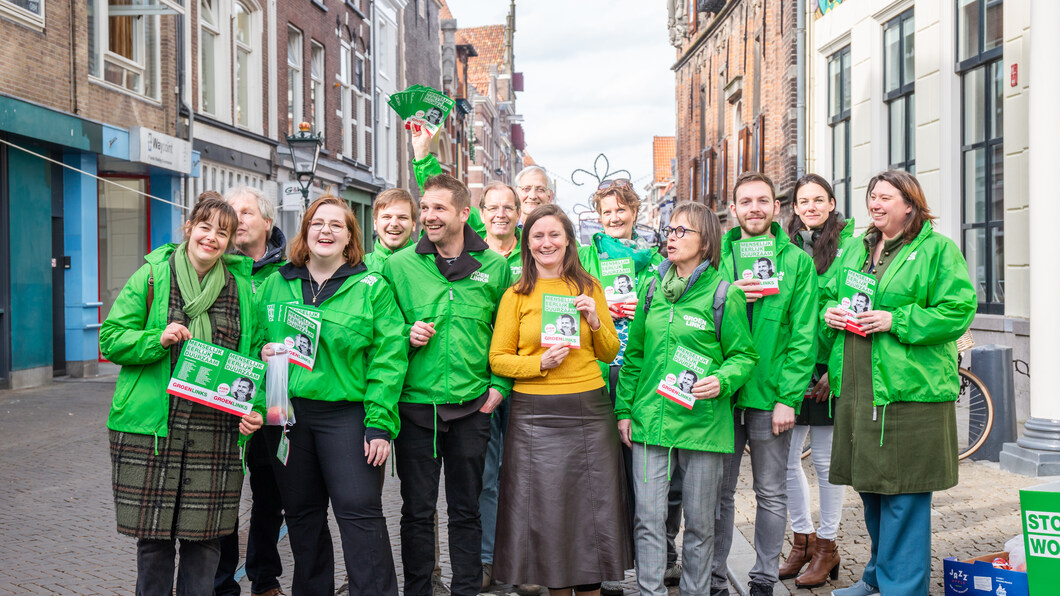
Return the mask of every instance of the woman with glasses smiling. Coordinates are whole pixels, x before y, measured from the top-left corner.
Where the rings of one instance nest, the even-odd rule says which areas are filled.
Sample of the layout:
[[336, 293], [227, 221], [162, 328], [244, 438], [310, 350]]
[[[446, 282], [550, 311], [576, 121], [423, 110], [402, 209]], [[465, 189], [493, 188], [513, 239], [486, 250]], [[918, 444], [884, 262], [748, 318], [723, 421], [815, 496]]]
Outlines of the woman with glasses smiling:
[[[635, 227], [641, 202], [629, 179], [602, 180], [590, 201], [598, 213], [603, 230], [593, 235], [591, 243], [578, 249], [582, 266], [604, 286], [604, 271], [633, 275], [635, 288], [642, 288], [654, 274], [663, 258], [657, 250], [636, 234]], [[620, 350], [613, 361], [600, 363], [602, 374], [609, 391], [610, 400], [615, 403], [615, 387], [623, 362], [629, 326], [637, 307], [637, 299], [633, 297], [618, 301], [609, 299], [609, 311], [620, 340]], [[626, 446], [622, 448], [627, 475], [627, 500], [630, 505], [630, 516], [632, 520], [632, 454]], [[616, 582], [605, 582], [601, 590], [604, 595], [621, 594], [621, 585]]]
[[[752, 343], [743, 292], [734, 285], [724, 285], [718, 270], [721, 232], [717, 216], [702, 204], [684, 203], [675, 208], [668, 229], [668, 258], [659, 266], [660, 277], [639, 292], [643, 305], [631, 323], [623, 368], [619, 379], [615, 409], [620, 438], [633, 452], [635, 506], [634, 531], [638, 583], [641, 595], [664, 596], [668, 593], [664, 583], [668, 497], [672, 475], [683, 475], [684, 534], [680, 586], [681, 594], [708, 594], [713, 554], [715, 511], [721, 486], [723, 454], [734, 452], [734, 436], [730, 397], [749, 379], [759, 358]], [[687, 380], [696, 379], [687, 392]]]
[[[293, 587], [298, 594], [332, 594], [334, 590], [334, 554], [327, 522], [329, 500], [338, 522], [351, 594], [397, 595], [397, 583], [390, 542], [381, 504], [382, 469], [399, 426], [397, 403], [407, 366], [406, 341], [402, 334], [404, 319], [398, 309], [389, 283], [381, 275], [368, 272], [363, 260], [360, 229], [348, 205], [336, 196], [323, 196], [310, 205], [290, 249], [290, 262], [271, 275], [258, 290], [260, 328], [267, 329], [267, 308], [283, 303], [309, 306], [319, 313], [320, 335], [312, 370], [290, 365], [288, 389], [297, 422], [286, 434], [288, 456], [285, 464], [276, 457], [272, 461], [281, 492], [295, 560]], [[272, 426], [267, 435], [271, 451], [279, 449], [282, 435]], [[278, 344], [267, 343], [260, 349], [263, 360], [274, 354]]]

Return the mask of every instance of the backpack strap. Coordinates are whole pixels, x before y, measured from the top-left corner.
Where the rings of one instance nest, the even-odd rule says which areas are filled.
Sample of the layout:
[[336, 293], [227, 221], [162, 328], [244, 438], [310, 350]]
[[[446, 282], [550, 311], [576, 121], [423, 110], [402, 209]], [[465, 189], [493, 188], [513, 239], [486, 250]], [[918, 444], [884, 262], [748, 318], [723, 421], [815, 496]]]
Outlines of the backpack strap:
[[651, 304], [656, 287], [656, 284], [658, 279], [657, 277], [653, 277], [650, 282], [650, 283], [644, 302], [643, 307], [643, 311], [646, 315], [650, 308], [650, 304]]
[[147, 292], [146, 303], [146, 309], [145, 322], [150, 313], [153, 301], [154, 295], [154, 289], [153, 268], [149, 264], [150, 270]]
[[716, 339], [721, 342], [721, 329], [724, 312], [725, 303], [727, 291], [731, 283], [726, 280], [722, 280], [717, 287], [714, 296], [712, 307], [713, 319]]

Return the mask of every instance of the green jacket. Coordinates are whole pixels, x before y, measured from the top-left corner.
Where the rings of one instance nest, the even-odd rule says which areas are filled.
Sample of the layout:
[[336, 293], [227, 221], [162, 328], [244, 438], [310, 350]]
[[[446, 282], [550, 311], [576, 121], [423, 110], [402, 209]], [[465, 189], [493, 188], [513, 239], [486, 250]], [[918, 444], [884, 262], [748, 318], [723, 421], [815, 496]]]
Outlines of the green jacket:
[[521, 231], [517, 231], [515, 236], [516, 240], [516, 244], [506, 259], [510, 269], [511, 281], [514, 284], [522, 276], [523, 264], [521, 253]]
[[[312, 372], [292, 364], [289, 368], [289, 395], [303, 398], [333, 402], [340, 401], [363, 402], [365, 409], [365, 426], [387, 431], [393, 439], [400, 429], [397, 401], [407, 366], [407, 336], [401, 335], [403, 320], [395, 302], [391, 285], [378, 273], [364, 270], [347, 277], [334, 295], [324, 301], [320, 307], [322, 321], [319, 344]], [[258, 292], [258, 320], [260, 329], [267, 329], [266, 305], [282, 303], [303, 303], [302, 278], [287, 279], [282, 270], [269, 278]], [[259, 338], [259, 351], [267, 338], [263, 331]]]
[[[363, 261], [369, 271], [376, 272], [382, 272], [383, 265], [388, 258], [397, 252], [386, 247], [377, 239], [375, 242], [373, 251], [364, 255]], [[410, 238], [406, 245], [398, 249], [398, 251], [403, 250], [414, 244], [413, 240]]]
[[[831, 280], [837, 276], [842, 268], [841, 262], [844, 254], [852, 250], [856, 250], [862, 242], [862, 238], [854, 236], [855, 221], [850, 217], [841, 231], [835, 259], [826, 271], [818, 276], [818, 286], [819, 290], [818, 297], [818, 310], [823, 309], [825, 302], [823, 289]], [[828, 326], [822, 323], [818, 325], [817, 342], [817, 364], [827, 364], [830, 356], [834, 334], [827, 334]], [[800, 248], [804, 248], [801, 236], [797, 235], [791, 239], [792, 243]]]
[[[630, 326], [624, 364], [619, 377], [615, 412], [618, 419], [632, 419], [632, 437], [634, 441], [658, 446], [727, 453], [732, 453], [734, 446], [733, 426], [730, 408], [732, 394], [749, 379], [759, 358], [754, 348], [745, 312], [746, 300], [742, 290], [732, 285], [727, 291], [720, 344], [716, 338], [712, 308], [714, 293], [722, 279], [716, 268], [706, 267], [698, 278], [693, 277], [684, 293], [672, 304], [657, 286], [647, 315], [642, 311], [647, 288], [641, 288], [637, 313]], [[722, 389], [717, 398], [697, 401], [690, 410], [657, 393], [657, 388], [678, 345], [711, 359], [710, 373], [718, 377]], [[662, 275], [672, 264], [665, 260], [659, 268]]]
[[[100, 351], [104, 358], [121, 366], [107, 423], [111, 430], [164, 437], [168, 436], [169, 395], [165, 392], [171, 377], [170, 348], [161, 347], [160, 338], [168, 322], [168, 311], [171, 287], [170, 255], [176, 250], [178, 244], [165, 244], [144, 257], [147, 263], [136, 271], [120, 292], [107, 318], [100, 328]], [[255, 326], [253, 291], [250, 280], [252, 263], [248, 257], [228, 254], [222, 256], [223, 264], [236, 280], [240, 304], [240, 335], [238, 353], [255, 358], [252, 348]], [[254, 401], [254, 409], [264, 414], [264, 392], [259, 392]], [[154, 292], [149, 314], [146, 306], [149, 278], [153, 278]]]
[[410, 347], [408, 367], [400, 402], [427, 404], [452, 404], [477, 399], [491, 386], [507, 396], [512, 386], [512, 380], [494, 375], [488, 366], [488, 354], [497, 307], [504, 292], [511, 284], [510, 268], [504, 258], [490, 249], [465, 226], [465, 252], [453, 266], [467, 268], [463, 276], [451, 281], [441, 274], [436, 264], [432, 245], [425, 237], [412, 249], [398, 252], [384, 263], [383, 274], [393, 285], [397, 304], [404, 316], [403, 337], [407, 344], [412, 323], [419, 321], [435, 324], [435, 334], [424, 347]]
[[[958, 393], [958, 382], [955, 341], [970, 326], [977, 307], [977, 297], [969, 276], [966, 262], [956, 243], [932, 229], [930, 222], [926, 222], [914, 241], [903, 246], [884, 273], [875, 290], [874, 308], [892, 313], [891, 332], [872, 334], [872, 354], [873, 404], [880, 407], [897, 401], [927, 402], [955, 401]], [[825, 334], [834, 338], [829, 363], [832, 396], [841, 396], [843, 361], [846, 331], [840, 333], [824, 324], [824, 313], [827, 307], [838, 305], [838, 275], [823, 288], [824, 306], [820, 311], [820, 325], [826, 328]], [[856, 249], [844, 253], [841, 266], [860, 269], [868, 257], [868, 250], [863, 241]]]
[[252, 285], [255, 293], [268, 277], [287, 262], [283, 259], [286, 248], [286, 239], [280, 227], [273, 226], [267, 244], [266, 252], [261, 259], [253, 263], [252, 274]]
[[[815, 364], [818, 283], [812, 259], [807, 253], [792, 244], [779, 223], [773, 222], [771, 231], [775, 238], [775, 250], [780, 293], [757, 299], [752, 308], [751, 330], [755, 348], [760, 358], [754, 374], [738, 394], [736, 407], [772, 411], [776, 403], [783, 403], [799, 411]], [[741, 228], [734, 227], [722, 237], [720, 272], [730, 281], [736, 280], [733, 243], [741, 238]]]
[[[421, 160], [413, 160], [414, 172], [418, 186], [421, 192], [423, 191], [423, 186], [425, 182], [429, 177], [444, 173], [436, 157], [432, 154], [429, 154]], [[478, 210], [477, 205], [472, 205], [467, 223], [480, 237], [485, 238], [486, 234], [485, 225]]]

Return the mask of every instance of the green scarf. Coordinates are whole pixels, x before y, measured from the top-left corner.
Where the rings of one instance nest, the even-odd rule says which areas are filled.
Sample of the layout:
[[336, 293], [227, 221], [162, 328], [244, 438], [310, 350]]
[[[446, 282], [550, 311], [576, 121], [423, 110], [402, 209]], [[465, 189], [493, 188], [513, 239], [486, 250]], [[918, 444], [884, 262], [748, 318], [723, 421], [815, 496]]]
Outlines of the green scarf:
[[650, 246], [634, 233], [633, 239], [615, 239], [602, 232], [597, 232], [593, 237], [600, 256], [600, 260], [623, 258], [630, 257], [633, 261], [635, 270], [638, 274], [650, 263], [652, 255]]
[[212, 343], [212, 326], [207, 312], [216, 300], [225, 284], [224, 266], [220, 260], [206, 273], [201, 282], [187, 255], [187, 242], [183, 242], [177, 249], [174, 259], [179, 290], [184, 303], [183, 310], [188, 319], [187, 326], [193, 338]]
[[677, 274], [677, 266], [670, 266], [666, 272], [661, 285], [661, 290], [664, 296], [670, 303], [674, 303], [684, 292], [688, 284], [689, 278], [679, 277]]

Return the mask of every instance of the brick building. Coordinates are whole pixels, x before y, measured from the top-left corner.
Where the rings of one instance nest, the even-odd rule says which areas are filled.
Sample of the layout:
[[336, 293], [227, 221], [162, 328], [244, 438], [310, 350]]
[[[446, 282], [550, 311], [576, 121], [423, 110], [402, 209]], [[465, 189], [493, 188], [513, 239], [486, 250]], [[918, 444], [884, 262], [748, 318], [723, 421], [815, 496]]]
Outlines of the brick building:
[[706, 203], [716, 209], [724, 222], [731, 184], [740, 173], [750, 170], [763, 171], [775, 181], [779, 197], [786, 197], [796, 180], [796, 70], [795, 2], [776, 0], [669, 0], [669, 30], [671, 42], [677, 49], [677, 59], [672, 68], [676, 76], [677, 129], [676, 133], [677, 201], [694, 200]]
[[472, 44], [457, 42], [458, 23], [452, 14], [446, 3], [442, 0], [441, 17], [441, 33], [442, 37], [441, 58], [442, 91], [456, 100], [456, 104], [444, 126], [436, 137], [434, 148], [443, 170], [468, 185], [468, 170], [473, 159], [474, 149], [470, 140], [474, 138], [473, 125], [473, 100], [474, 88], [468, 84], [469, 59], [477, 56], [477, 51]]
[[[443, 9], [448, 15], [448, 7], [440, 0], [410, 0], [403, 12], [401, 55], [400, 63], [403, 67], [402, 89], [415, 84], [425, 85], [443, 91], [441, 68], [442, 36], [441, 23]], [[398, 143], [398, 163], [407, 169], [406, 180], [414, 181], [411, 146], [407, 141]], [[419, 197], [418, 185], [411, 183], [405, 186], [414, 196]]]

